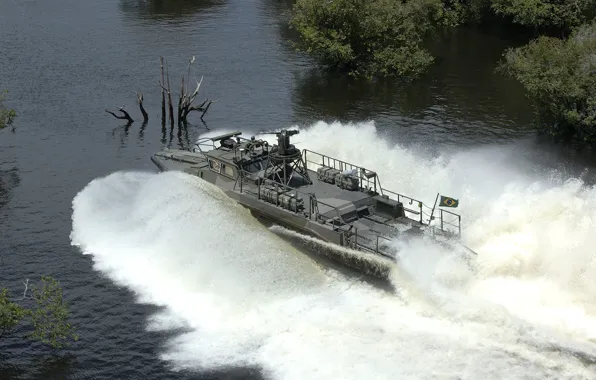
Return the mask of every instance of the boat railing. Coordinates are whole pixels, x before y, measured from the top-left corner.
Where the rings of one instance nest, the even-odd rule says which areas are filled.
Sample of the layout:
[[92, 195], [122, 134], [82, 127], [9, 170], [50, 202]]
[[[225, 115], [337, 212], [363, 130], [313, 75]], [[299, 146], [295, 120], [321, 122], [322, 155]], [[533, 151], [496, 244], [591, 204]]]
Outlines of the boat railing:
[[[207, 137], [199, 138], [193, 146], [192, 151], [195, 152], [202, 153], [207, 158], [207, 152], [213, 150], [218, 149], [215, 143], [223, 140], [232, 138], [241, 141], [249, 141], [251, 140], [241, 137], [241, 131], [235, 131], [237, 132], [227, 133], [222, 135], [211, 137]], [[239, 157], [238, 147], [236, 144], [233, 149], [235, 157]]]
[[[375, 243], [374, 247], [369, 245], [363, 244], [362, 241], [366, 239], [370, 239], [358, 234], [358, 228], [350, 228], [351, 225], [345, 226], [338, 226], [336, 230], [343, 232], [346, 239], [347, 240], [345, 246], [354, 249], [358, 249], [369, 252], [379, 254], [379, 253], [387, 257], [392, 257], [389, 253], [383, 250], [381, 245], [383, 241], [389, 242], [393, 240], [383, 235], [377, 234], [372, 235]], [[381, 240], [381, 244], [379, 243]]]
[[[360, 166], [353, 164], [313, 151], [307, 149], [303, 149], [302, 154], [306, 168], [316, 172], [319, 167], [330, 167], [339, 171], [352, 170], [356, 170], [358, 173], [359, 182], [360, 189], [376, 192], [380, 189], [380, 184], [378, 180], [378, 177], [375, 172], [366, 169]], [[316, 161], [310, 160], [311, 156], [315, 157]]]
[[[442, 209], [439, 209], [440, 230], [443, 231], [447, 230], [447, 226], [451, 227], [457, 231], [457, 235], [461, 237], [461, 217], [460, 215], [450, 211]], [[450, 219], [446, 220], [446, 217]]]
[[193, 146], [192, 152], [204, 153], [203, 154], [207, 151], [212, 150], [216, 148], [215, 143], [215, 142], [208, 138], [200, 138]]
[[[382, 187], [378, 174], [374, 171], [313, 151], [304, 148], [302, 153], [306, 168], [316, 172], [318, 168], [323, 166], [330, 167], [341, 171], [346, 170], [356, 169], [360, 184], [361, 191], [371, 191], [393, 198], [404, 205], [404, 210], [408, 218], [424, 225], [431, 225], [432, 222], [438, 220], [439, 229], [444, 232], [456, 233], [461, 237], [461, 216], [450, 211], [439, 209], [437, 217], [434, 214], [434, 208], [430, 207], [419, 200], [387, 189]], [[406, 205], [416, 205], [410, 208]]]
[[[414, 216], [405, 215], [408, 217], [424, 225], [425, 216], [430, 217], [431, 214], [426, 211], [431, 211], [431, 208], [425, 205], [423, 202], [405, 195], [385, 189], [382, 189], [384, 195], [393, 196], [396, 200], [404, 205], [404, 211]], [[415, 209], [410, 208], [405, 205], [414, 205]]]

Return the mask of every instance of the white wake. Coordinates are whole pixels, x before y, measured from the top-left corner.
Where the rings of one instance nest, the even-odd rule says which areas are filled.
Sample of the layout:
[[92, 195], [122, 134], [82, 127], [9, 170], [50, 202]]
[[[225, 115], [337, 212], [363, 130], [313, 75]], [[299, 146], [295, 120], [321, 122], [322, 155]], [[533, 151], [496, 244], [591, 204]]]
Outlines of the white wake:
[[93, 181], [74, 198], [72, 242], [94, 258], [95, 268], [136, 293], [141, 301], [167, 306], [167, 313], [152, 316], [148, 329], [169, 329], [186, 325], [190, 330], [169, 342], [161, 357], [177, 368], [199, 369], [243, 365], [259, 366], [269, 377], [278, 379], [491, 378], [594, 378], [596, 317], [596, 264], [590, 237], [596, 222], [596, 191], [577, 180], [563, 181], [525, 172], [515, 163], [509, 162], [506, 147], [484, 148], [431, 159], [380, 138], [372, 123], [352, 125], [318, 123], [301, 131], [299, 145], [377, 170], [384, 186], [432, 204], [437, 191], [460, 199], [465, 242], [480, 254], [474, 272], [452, 258], [452, 254], [421, 238], [404, 245], [391, 277], [396, 290], [394, 295], [320, 267], [256, 221], [247, 211], [227, 199], [217, 188], [184, 174], [116, 173]]

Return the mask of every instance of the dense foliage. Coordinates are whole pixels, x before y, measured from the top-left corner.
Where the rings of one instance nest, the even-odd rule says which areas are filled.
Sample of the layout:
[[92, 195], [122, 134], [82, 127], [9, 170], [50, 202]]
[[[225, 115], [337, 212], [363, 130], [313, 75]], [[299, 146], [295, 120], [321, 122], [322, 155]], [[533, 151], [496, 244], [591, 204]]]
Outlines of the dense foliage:
[[514, 77], [522, 83], [538, 112], [539, 125], [555, 136], [568, 138], [573, 137], [585, 142], [596, 143], [596, 23], [579, 27], [567, 40], [542, 36], [525, 46], [507, 51], [501, 70]]
[[345, 70], [353, 75], [416, 77], [424, 73], [434, 59], [423, 47], [424, 40], [435, 35], [438, 30], [446, 26], [455, 26], [471, 21], [480, 21], [483, 15], [490, 14], [501, 17], [503, 21], [543, 30], [556, 31], [566, 34], [575, 28], [592, 20], [596, 15], [596, 0], [325, 0], [296, 0], [290, 25], [302, 36], [298, 46], [318, 59], [324, 66]]
[[334, 0], [330, 1], [310, 0], [296, 0], [291, 26], [303, 37], [298, 46], [317, 58], [325, 66], [346, 71], [353, 75], [375, 76], [399, 76], [412, 78], [421, 75], [433, 61], [433, 57], [422, 46], [423, 40], [439, 27], [455, 22], [455, 13], [444, 6], [441, 0]]
[[514, 22], [522, 25], [536, 27], [556, 27], [564, 29], [575, 27], [592, 19], [596, 10], [596, 0], [491, 0], [491, 9], [497, 14], [512, 17]]
[[11, 125], [13, 121], [16, 116], [16, 112], [14, 110], [6, 108], [3, 103], [4, 99], [4, 95], [0, 94], [0, 129], [2, 129]]
[[301, 36], [299, 46], [316, 58], [325, 66], [368, 77], [396, 76], [411, 79], [422, 75], [433, 62], [433, 57], [423, 46], [425, 40], [434, 36], [440, 28], [482, 21], [486, 15], [500, 18], [503, 23], [512, 23], [559, 36], [570, 35], [566, 40], [542, 36], [522, 47], [508, 50], [500, 67], [501, 71], [521, 82], [537, 111], [539, 127], [558, 137], [573, 137], [585, 142], [596, 143], [596, 27], [592, 23], [596, 15], [596, 0], [324, 0], [296, 0], [291, 25]]
[[32, 330], [26, 337], [30, 339], [38, 340], [55, 348], [60, 348], [66, 345], [69, 339], [77, 340], [78, 338], [68, 321], [69, 311], [62, 295], [62, 290], [57, 281], [51, 277], [42, 276], [40, 287], [31, 286], [31, 297], [25, 293], [21, 299], [17, 300], [11, 299], [7, 289], [0, 289], [0, 338], [5, 337], [19, 326], [22, 321], [27, 320], [31, 323]]

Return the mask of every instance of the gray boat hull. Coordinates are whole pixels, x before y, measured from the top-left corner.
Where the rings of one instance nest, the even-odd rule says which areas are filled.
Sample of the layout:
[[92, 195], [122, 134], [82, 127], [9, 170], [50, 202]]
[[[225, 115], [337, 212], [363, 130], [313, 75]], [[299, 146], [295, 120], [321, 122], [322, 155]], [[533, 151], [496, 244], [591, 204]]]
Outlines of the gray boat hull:
[[[299, 151], [289, 144], [289, 136], [296, 133], [283, 131], [277, 135], [279, 144], [271, 147], [261, 140], [238, 138], [239, 132], [209, 139], [213, 144], [213, 149], [204, 152], [199, 145], [192, 151], [166, 149], [153, 155], [151, 159], [160, 171], [180, 171], [200, 178], [220, 188], [227, 196], [248, 209], [257, 217], [315, 238], [327, 244], [316, 249], [335, 260], [369, 274], [385, 278], [395, 262], [397, 253], [395, 240], [402, 241], [426, 233], [429, 226], [423, 220], [423, 203], [414, 199], [382, 188], [375, 172], [311, 151]], [[444, 223], [441, 218], [440, 231], [431, 230], [442, 236], [451, 237], [453, 233], [443, 230]], [[405, 201], [416, 208], [407, 208]], [[214, 142], [221, 142], [220, 148], [215, 146]], [[433, 220], [434, 206], [429, 221]], [[236, 142], [230, 137], [237, 137]]]

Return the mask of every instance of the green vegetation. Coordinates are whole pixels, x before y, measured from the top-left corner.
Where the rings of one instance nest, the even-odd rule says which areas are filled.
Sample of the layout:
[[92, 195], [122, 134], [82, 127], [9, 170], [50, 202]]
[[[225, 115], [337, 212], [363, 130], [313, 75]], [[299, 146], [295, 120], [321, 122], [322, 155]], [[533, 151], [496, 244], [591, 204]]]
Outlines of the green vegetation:
[[414, 78], [422, 74], [433, 61], [433, 57], [422, 46], [422, 42], [440, 27], [454, 24], [457, 17], [457, 13], [444, 7], [441, 0], [410, 0], [406, 1], [386, 0], [335, 0], [331, 1], [309, 0], [297, 0], [290, 26], [300, 33], [302, 40], [298, 43], [298, 47], [316, 57], [324, 66], [348, 72], [352, 75], [377, 76], [396, 76]]
[[485, 21], [487, 14], [505, 24], [518, 24], [536, 32], [569, 37], [561, 39], [543, 35], [521, 47], [507, 50], [501, 63], [495, 62], [501, 72], [519, 81], [524, 87], [537, 112], [537, 127], [557, 137], [568, 138], [596, 144], [596, 27], [594, 23], [596, 12], [596, 0], [325, 0], [296, 0], [290, 25], [300, 36], [298, 47], [313, 56], [325, 67], [368, 78], [392, 76], [407, 79], [413, 79], [423, 75], [435, 59], [422, 45], [444, 28]]
[[520, 81], [526, 89], [528, 96], [536, 108], [538, 117], [538, 126], [557, 137], [571, 138], [590, 143], [596, 143], [596, 23], [579, 27], [567, 40], [542, 36], [525, 46], [507, 51], [500, 70]]
[[[68, 322], [68, 308], [62, 296], [62, 290], [57, 281], [51, 277], [41, 276], [41, 287], [31, 286], [32, 296], [27, 296], [27, 286], [23, 297], [19, 300], [11, 300], [7, 289], [0, 289], [0, 339], [12, 332], [25, 320], [29, 320], [33, 330], [26, 337], [30, 339], [38, 340], [55, 348], [61, 348], [68, 345], [67, 341], [71, 339], [78, 340], [73, 328]], [[29, 307], [23, 306], [18, 302], [33, 304]]]
[[0, 93], [0, 129], [6, 128], [7, 127], [11, 125], [13, 121], [16, 116], [16, 112], [12, 109], [9, 109], [5, 107], [3, 103], [4, 99], [4, 95]]
[[596, 2], [593, 0], [491, 0], [491, 8], [496, 14], [511, 17], [514, 22], [521, 25], [533, 27], [555, 27], [563, 29], [569, 29], [580, 25], [593, 19], [596, 9]]

